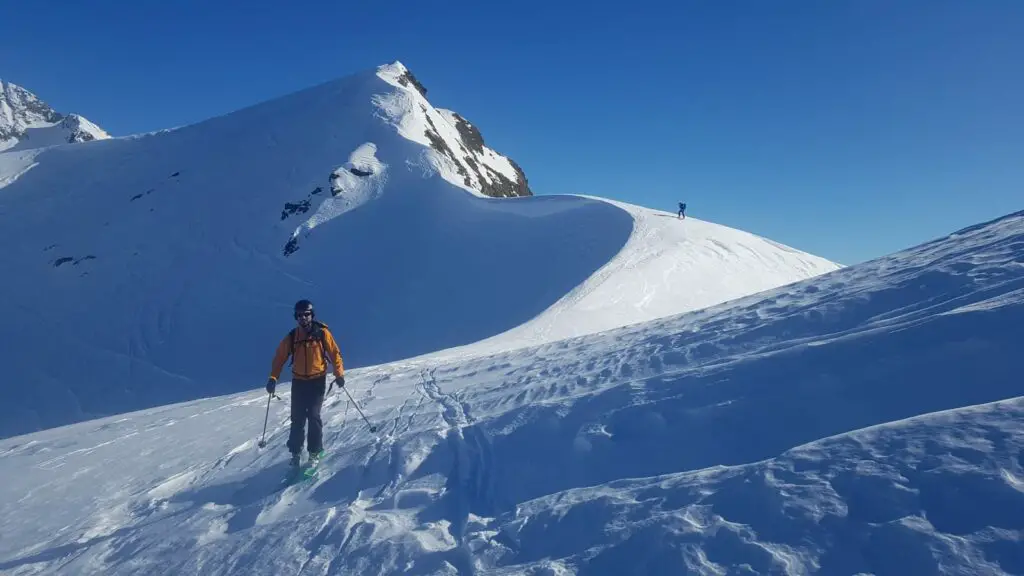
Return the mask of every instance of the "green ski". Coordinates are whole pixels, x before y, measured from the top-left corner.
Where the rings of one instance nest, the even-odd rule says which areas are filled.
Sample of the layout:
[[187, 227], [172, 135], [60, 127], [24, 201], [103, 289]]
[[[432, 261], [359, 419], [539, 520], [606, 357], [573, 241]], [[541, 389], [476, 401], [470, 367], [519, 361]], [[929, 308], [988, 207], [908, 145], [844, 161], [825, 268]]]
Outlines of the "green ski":
[[311, 478], [316, 476], [319, 468], [320, 463], [325, 455], [325, 451], [322, 449], [317, 453], [311, 455], [303, 474], [307, 478]]
[[318, 472], [319, 464], [325, 454], [322, 450], [320, 453], [314, 456], [306, 463], [302, 465], [291, 465], [285, 475], [280, 485], [279, 489], [285, 488], [309, 479], [315, 478]]

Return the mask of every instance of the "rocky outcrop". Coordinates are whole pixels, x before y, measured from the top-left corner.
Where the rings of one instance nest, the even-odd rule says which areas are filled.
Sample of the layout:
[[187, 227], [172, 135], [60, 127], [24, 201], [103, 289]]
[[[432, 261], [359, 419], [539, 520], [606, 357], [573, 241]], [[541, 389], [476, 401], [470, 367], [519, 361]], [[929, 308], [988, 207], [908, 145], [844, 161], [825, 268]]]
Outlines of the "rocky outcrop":
[[428, 128], [425, 133], [433, 149], [452, 161], [465, 186], [478, 190], [481, 194], [491, 197], [513, 197], [532, 196], [525, 174], [518, 164], [486, 147], [482, 136], [478, 129], [461, 116], [456, 113], [446, 111], [457, 135], [453, 144], [451, 137], [445, 139], [437, 125], [432, 119], [425, 106], [423, 110], [427, 120]]
[[437, 154], [438, 166], [443, 177], [452, 183], [484, 196], [493, 197], [517, 197], [533, 195], [523, 170], [516, 162], [487, 146], [479, 129], [461, 115], [450, 110], [436, 107], [426, 99], [427, 89], [417, 77], [399, 61], [378, 67], [378, 75], [405, 93], [396, 100], [390, 100], [390, 105], [400, 110], [408, 104], [400, 102], [403, 98], [411, 102], [417, 119], [403, 125], [423, 125], [422, 137], [411, 134], [406, 136], [427, 145]]

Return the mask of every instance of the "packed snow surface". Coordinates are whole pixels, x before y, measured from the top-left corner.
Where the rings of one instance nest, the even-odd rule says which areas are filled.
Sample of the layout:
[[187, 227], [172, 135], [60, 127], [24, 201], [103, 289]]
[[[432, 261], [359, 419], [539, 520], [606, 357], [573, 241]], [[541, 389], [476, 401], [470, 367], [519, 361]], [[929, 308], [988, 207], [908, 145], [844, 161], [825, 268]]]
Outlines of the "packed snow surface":
[[484, 192], [505, 193], [516, 174], [511, 162], [479, 142], [474, 128], [452, 112], [434, 109], [398, 62], [190, 126], [157, 133], [0, 153], [0, 268], [11, 271], [0, 288], [0, 346], [5, 370], [0, 407], [0, 438], [102, 416], [248, 390], [265, 381], [275, 345], [292, 326], [292, 303], [308, 297], [337, 336], [347, 367], [369, 366], [467, 346], [495, 337], [493, 350], [535, 345], [691, 310], [833, 271], [837, 264], [725, 226], [584, 196], [489, 197]]
[[[718, 306], [592, 334], [492, 354], [488, 345], [455, 359], [442, 353], [349, 371], [347, 389], [331, 392], [324, 409], [328, 455], [317, 478], [283, 489], [289, 385], [273, 401], [261, 389], [130, 413], [0, 441], [0, 572], [7, 574], [498, 574], [880, 574], [1021, 574], [1024, 570], [1024, 410], [1019, 360], [1024, 322], [1024, 211], [887, 257]], [[257, 447], [269, 401], [268, 447]], [[353, 401], [380, 430], [372, 434]]]

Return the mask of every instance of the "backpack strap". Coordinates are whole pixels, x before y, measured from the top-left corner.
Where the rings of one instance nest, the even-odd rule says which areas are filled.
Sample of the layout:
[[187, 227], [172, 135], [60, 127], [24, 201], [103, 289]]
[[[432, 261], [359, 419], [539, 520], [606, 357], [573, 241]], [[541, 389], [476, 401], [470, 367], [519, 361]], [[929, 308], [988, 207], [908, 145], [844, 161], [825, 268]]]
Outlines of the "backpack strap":
[[[313, 327], [312, 332], [315, 337], [320, 343], [322, 354], [325, 364], [330, 363], [328, 354], [326, 348], [326, 343], [324, 329], [327, 325], [319, 321], [314, 320], [312, 324]], [[288, 333], [290, 342], [289, 367], [294, 363], [294, 355], [296, 340], [296, 329], [292, 328]]]
[[328, 327], [326, 324], [318, 321], [314, 321], [314, 325], [315, 327], [314, 332], [320, 344], [322, 355], [325, 365], [329, 365], [330, 363], [326, 348], [326, 338], [324, 329]]

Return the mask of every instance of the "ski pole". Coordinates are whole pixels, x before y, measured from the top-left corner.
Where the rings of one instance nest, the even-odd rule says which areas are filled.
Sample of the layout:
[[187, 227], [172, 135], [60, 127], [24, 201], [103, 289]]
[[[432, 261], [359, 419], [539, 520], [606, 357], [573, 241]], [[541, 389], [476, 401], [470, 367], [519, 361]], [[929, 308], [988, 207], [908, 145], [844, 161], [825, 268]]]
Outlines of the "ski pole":
[[264, 425], [263, 430], [263, 435], [257, 446], [261, 448], [265, 447], [266, 445], [265, 437], [271, 399], [277, 396], [271, 393], [272, 394], [268, 394], [268, 401], [267, 405]]
[[366, 416], [361, 409], [358, 403], [354, 399], [348, 391], [347, 387], [341, 386], [341, 389], [345, 391], [346, 394], [349, 398], [366, 423], [369, 425], [369, 430], [372, 432], [376, 432], [377, 430], [376, 426], [372, 425]]

